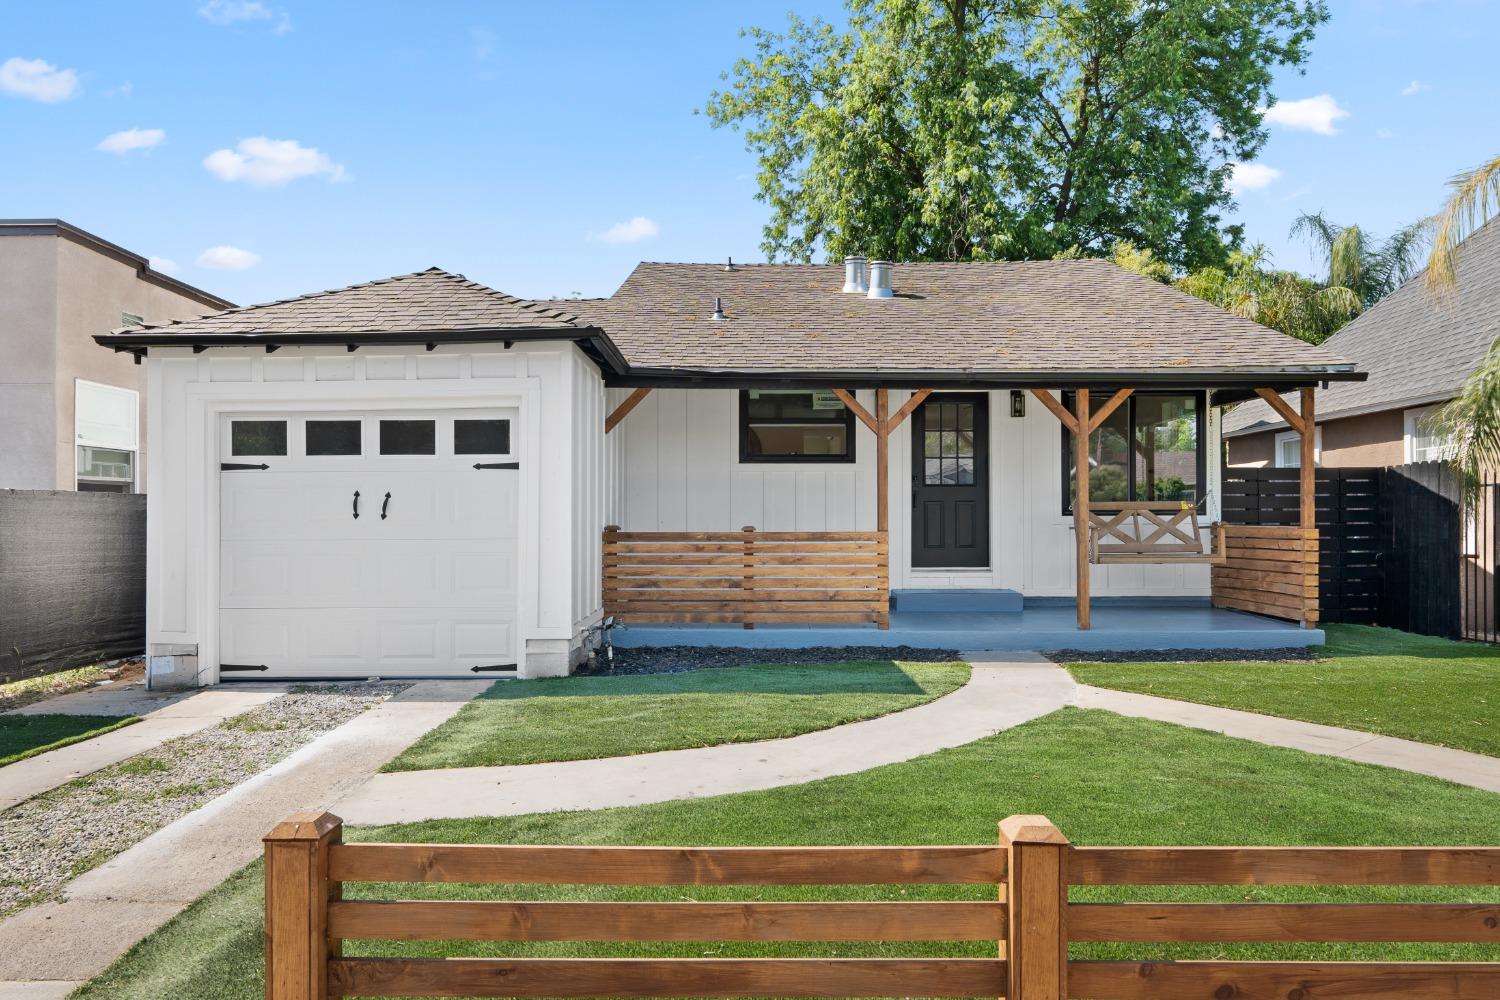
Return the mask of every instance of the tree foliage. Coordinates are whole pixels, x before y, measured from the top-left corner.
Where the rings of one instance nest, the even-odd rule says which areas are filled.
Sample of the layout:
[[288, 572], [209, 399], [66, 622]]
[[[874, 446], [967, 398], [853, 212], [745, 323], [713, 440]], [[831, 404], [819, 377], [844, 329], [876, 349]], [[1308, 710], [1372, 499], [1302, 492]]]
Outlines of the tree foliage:
[[1357, 225], [1343, 226], [1331, 222], [1321, 212], [1299, 215], [1292, 226], [1290, 236], [1304, 236], [1324, 260], [1326, 268], [1325, 286], [1348, 288], [1356, 295], [1361, 308], [1367, 308], [1398, 288], [1418, 272], [1421, 256], [1432, 227], [1431, 220], [1424, 219], [1408, 225], [1382, 241]]
[[1233, 163], [1253, 158], [1266, 140], [1260, 109], [1270, 103], [1273, 70], [1304, 63], [1314, 31], [1328, 16], [1323, 0], [851, 0], [848, 30], [793, 17], [784, 31], [749, 28], [755, 54], [737, 62], [705, 109], [714, 125], [740, 128], [759, 161], [758, 197], [772, 207], [762, 246], [768, 257], [801, 260], [859, 252], [905, 260], [1046, 259], [1073, 245], [1101, 255], [1116, 241], [1129, 240], [1179, 269], [1221, 263], [1241, 233], [1220, 218], [1232, 201], [1227, 185]]
[[1450, 197], [1434, 223], [1435, 234], [1427, 272], [1427, 282], [1430, 290], [1441, 295], [1450, 294], [1456, 288], [1456, 266], [1459, 244], [1475, 229], [1486, 222], [1496, 208], [1500, 208], [1500, 156], [1461, 174], [1450, 180]]

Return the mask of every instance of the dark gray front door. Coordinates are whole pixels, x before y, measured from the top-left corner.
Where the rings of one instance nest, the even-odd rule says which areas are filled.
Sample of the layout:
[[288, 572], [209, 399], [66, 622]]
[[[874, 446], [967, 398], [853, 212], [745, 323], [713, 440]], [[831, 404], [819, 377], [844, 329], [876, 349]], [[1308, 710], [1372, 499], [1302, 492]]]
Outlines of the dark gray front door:
[[985, 567], [989, 565], [988, 519], [988, 396], [983, 393], [941, 393], [932, 395], [912, 416], [913, 494], [912, 566], [918, 567]]

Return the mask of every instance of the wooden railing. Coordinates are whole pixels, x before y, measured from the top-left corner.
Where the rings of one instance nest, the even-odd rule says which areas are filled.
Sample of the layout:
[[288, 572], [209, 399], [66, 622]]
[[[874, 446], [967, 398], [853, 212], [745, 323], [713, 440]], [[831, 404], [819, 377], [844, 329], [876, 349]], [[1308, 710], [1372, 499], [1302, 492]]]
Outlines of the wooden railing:
[[1214, 606], [1293, 620], [1310, 627], [1319, 620], [1319, 542], [1317, 530], [1294, 526], [1246, 525], [1224, 525], [1225, 561], [1211, 569], [1211, 599]]
[[[1071, 903], [1069, 885], [1500, 885], [1500, 848], [1075, 847], [1043, 816], [1013, 816], [1000, 823], [999, 846], [685, 848], [341, 843], [341, 822], [332, 814], [306, 813], [290, 817], [265, 837], [266, 999], [307, 1000], [351, 996], [563, 997], [597, 996], [1008, 997], [1014, 1000], [1209, 1000], [1213, 998], [1398, 998], [1405, 1000], [1493, 1000], [1500, 995], [1500, 963], [1069, 960], [1069, 942], [1500, 942], [1500, 904]], [[988, 884], [996, 886], [997, 902], [528, 902], [341, 899], [343, 883], [437, 882], [498, 884], [761, 885]], [[701, 958], [691, 959], [343, 958], [344, 939], [400, 941], [996, 941], [1000, 958]]]
[[611, 525], [603, 534], [604, 611], [627, 623], [704, 623], [739, 624], [752, 629], [756, 624], [857, 622], [889, 627], [889, 565], [887, 535], [882, 532], [767, 532], [748, 527], [738, 532], [624, 532]]

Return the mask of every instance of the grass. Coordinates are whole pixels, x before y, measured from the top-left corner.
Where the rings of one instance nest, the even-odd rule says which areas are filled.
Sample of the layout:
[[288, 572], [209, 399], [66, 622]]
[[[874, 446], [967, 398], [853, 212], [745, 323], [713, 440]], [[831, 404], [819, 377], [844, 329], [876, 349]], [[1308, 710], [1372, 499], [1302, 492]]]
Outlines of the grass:
[[1333, 725], [1500, 757], [1500, 649], [1366, 626], [1330, 625], [1325, 653], [1317, 662], [1073, 663], [1067, 667], [1081, 683]]
[[[1047, 813], [1076, 844], [1500, 844], [1500, 797], [1417, 775], [1235, 740], [1220, 735], [1095, 711], [1068, 709], [987, 739], [912, 761], [803, 785], [737, 795], [607, 810], [433, 822], [345, 832], [347, 839], [459, 842], [602, 844], [994, 843], [997, 820], [1011, 813]], [[166, 998], [177, 1000], [255, 1000], [262, 991], [261, 872], [254, 864], [202, 898], [81, 990], [79, 1000]], [[994, 944], [693, 944], [346, 942], [350, 955], [838, 955], [934, 954], [993, 956]], [[658, 887], [652, 888], [421, 885], [345, 887], [346, 896], [371, 898], [376, 887], [393, 896], [441, 898], [682, 899], [994, 898], [993, 887]], [[1075, 945], [1078, 957], [1365, 958], [1479, 960], [1500, 958], [1495, 945], [1182, 945]], [[1500, 901], [1500, 888], [1343, 887], [1322, 889], [1237, 886], [1074, 890], [1076, 899], [1415, 901]]]
[[40, 700], [88, 687], [110, 676], [110, 672], [97, 664], [6, 682], [0, 685], [0, 711], [8, 711]]
[[135, 716], [64, 715], [60, 714], [33, 714], [29, 715], [0, 715], [0, 767], [107, 733], [141, 721]]
[[525, 680], [497, 683], [386, 766], [387, 771], [414, 770], [601, 758], [792, 736], [905, 709], [949, 693], [968, 680], [967, 664], [862, 661], [830, 664], [755, 665], [667, 674]]

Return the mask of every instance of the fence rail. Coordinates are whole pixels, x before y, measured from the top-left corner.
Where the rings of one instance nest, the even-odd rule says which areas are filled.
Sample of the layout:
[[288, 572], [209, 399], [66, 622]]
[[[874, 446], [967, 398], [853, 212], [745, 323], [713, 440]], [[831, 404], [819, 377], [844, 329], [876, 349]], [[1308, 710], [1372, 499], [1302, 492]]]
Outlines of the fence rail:
[[604, 611], [628, 623], [702, 623], [739, 624], [752, 629], [756, 624], [856, 622], [888, 627], [889, 589], [888, 539], [885, 532], [767, 532], [748, 527], [739, 532], [624, 532], [612, 526], [604, 531]]
[[[1007, 997], [1017, 1000], [1202, 1000], [1213, 997], [1341, 997], [1490, 1000], [1500, 996], [1500, 962], [1077, 961], [1068, 957], [1069, 942], [1500, 942], [1500, 905], [1431, 903], [1069, 903], [1069, 885], [1500, 885], [1500, 848], [1075, 847], [1043, 816], [1013, 816], [1001, 822], [998, 846], [721, 848], [343, 844], [341, 822], [329, 813], [302, 813], [281, 823], [265, 837], [266, 1000], [314, 1000], [351, 996], [568, 997], [590, 996]], [[647, 885], [914, 884], [994, 883], [995, 902], [599, 902], [342, 900], [344, 881]], [[1000, 958], [362, 958], [342, 956], [344, 939], [523, 941], [996, 941]]]

